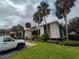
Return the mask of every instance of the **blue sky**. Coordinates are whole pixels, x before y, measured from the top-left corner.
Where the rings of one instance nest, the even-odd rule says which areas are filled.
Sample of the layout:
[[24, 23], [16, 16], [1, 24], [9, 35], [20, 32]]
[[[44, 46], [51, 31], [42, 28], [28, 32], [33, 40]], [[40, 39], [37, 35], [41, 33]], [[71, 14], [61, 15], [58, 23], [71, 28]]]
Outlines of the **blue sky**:
[[[55, 18], [56, 18], [55, 13], [56, 9], [55, 11], [55, 7], [54, 4], [56, 0], [0, 0], [0, 29], [5, 28], [9, 28], [13, 26], [18, 24], [22, 24], [24, 26], [25, 23], [28, 22], [29, 22], [33, 25], [35, 25], [35, 23], [33, 21], [32, 17], [34, 13], [37, 9], [36, 7], [40, 4], [41, 1], [44, 1], [49, 3], [50, 7], [49, 7], [51, 10], [51, 12], [47, 19], [48, 19], [47, 22], [48, 20], [52, 21], [54, 17]], [[74, 7], [73, 7], [71, 11], [68, 15], [68, 19], [73, 18], [71, 17], [79, 16], [79, 12], [78, 14], [79, 10], [79, 0], [77, 0]]]

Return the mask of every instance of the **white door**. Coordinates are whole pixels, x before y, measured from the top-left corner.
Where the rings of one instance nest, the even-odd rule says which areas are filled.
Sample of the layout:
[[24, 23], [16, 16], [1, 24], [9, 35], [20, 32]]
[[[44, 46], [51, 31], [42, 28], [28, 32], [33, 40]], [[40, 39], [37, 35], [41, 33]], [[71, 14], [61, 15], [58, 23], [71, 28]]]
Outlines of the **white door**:
[[15, 41], [14, 43], [15, 39], [14, 41], [13, 38], [8, 37], [4, 37], [3, 40], [2, 46], [3, 50], [6, 50], [11, 49], [15, 47]]

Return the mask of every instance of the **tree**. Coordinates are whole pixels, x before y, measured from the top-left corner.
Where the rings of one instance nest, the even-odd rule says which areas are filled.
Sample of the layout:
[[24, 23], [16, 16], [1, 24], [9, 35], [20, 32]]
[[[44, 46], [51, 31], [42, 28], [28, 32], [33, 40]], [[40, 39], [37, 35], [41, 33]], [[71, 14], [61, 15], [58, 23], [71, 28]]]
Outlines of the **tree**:
[[75, 17], [75, 18], [70, 19], [69, 24], [69, 28], [70, 32], [72, 32], [79, 33], [79, 17]]
[[[17, 34], [18, 38], [25, 38], [24, 37], [24, 27], [21, 25], [19, 24], [15, 27], [17, 27]], [[22, 33], [22, 37], [21, 36]]]
[[11, 29], [11, 31], [17, 31], [17, 26], [13, 26]]
[[66, 32], [66, 38], [68, 41], [68, 32], [67, 19], [67, 14], [72, 10], [70, 10], [74, 5], [75, 0], [56, 0], [56, 11], [57, 9], [56, 15], [59, 19], [64, 18], [65, 22]]
[[17, 26], [17, 30], [24, 30], [24, 27], [22, 25], [18, 24]]
[[26, 28], [31, 28], [31, 23], [27, 22], [25, 25]]
[[[39, 25], [43, 19], [42, 17], [43, 17], [41, 13], [37, 11], [38, 12], [35, 12], [33, 16], [33, 20], [37, 23], [38, 23], [38, 29], [39, 27]], [[39, 34], [39, 30], [38, 31], [38, 36]]]
[[47, 21], [46, 20], [46, 16], [49, 15], [50, 11], [49, 7], [48, 9], [49, 5], [45, 2], [41, 2], [40, 5], [39, 7], [38, 5], [38, 11], [42, 16], [42, 17], [45, 22], [46, 26], [47, 33], [50, 37], [50, 34], [48, 28]]
[[[19, 25], [14, 26], [9, 30], [15, 32], [16, 32], [16, 37], [22, 39], [20, 38], [24, 39], [24, 33], [25, 35], [24, 31], [24, 27], [22, 25], [18, 24]], [[21, 37], [21, 35], [22, 35], [22, 36]]]

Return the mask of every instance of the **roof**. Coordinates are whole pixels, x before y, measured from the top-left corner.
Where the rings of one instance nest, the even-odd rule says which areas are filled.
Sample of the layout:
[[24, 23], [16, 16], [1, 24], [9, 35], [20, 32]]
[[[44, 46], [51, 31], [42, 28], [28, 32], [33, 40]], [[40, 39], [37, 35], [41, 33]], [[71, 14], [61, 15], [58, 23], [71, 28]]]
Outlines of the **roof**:
[[10, 34], [16, 34], [16, 32], [10, 32]]
[[[57, 21], [53, 21], [46, 24], [50, 24], [55, 23], [59, 25], [61, 24]], [[44, 24], [40, 24], [40, 26], [42, 26], [46, 25], [45, 22]]]
[[39, 30], [39, 28], [31, 29], [29, 28], [24, 31], [34, 31]]

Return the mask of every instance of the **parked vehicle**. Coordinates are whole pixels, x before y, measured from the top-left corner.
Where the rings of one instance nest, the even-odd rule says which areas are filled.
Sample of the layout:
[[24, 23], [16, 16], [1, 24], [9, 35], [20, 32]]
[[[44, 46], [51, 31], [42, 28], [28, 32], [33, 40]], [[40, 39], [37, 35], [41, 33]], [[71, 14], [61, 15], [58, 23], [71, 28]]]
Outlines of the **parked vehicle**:
[[3, 51], [15, 48], [20, 49], [24, 47], [25, 45], [25, 41], [20, 39], [15, 39], [9, 36], [1, 36], [0, 39], [0, 52]]

